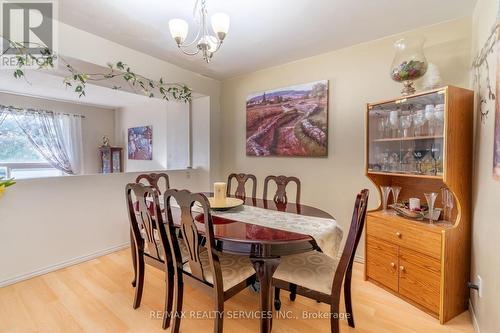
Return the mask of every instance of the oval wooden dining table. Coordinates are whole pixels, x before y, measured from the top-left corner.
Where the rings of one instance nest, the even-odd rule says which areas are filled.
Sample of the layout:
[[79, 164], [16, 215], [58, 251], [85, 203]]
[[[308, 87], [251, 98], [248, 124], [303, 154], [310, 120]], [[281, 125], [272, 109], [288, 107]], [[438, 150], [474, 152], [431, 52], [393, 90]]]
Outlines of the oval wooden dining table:
[[[214, 233], [220, 252], [246, 256], [250, 258], [260, 283], [260, 333], [271, 333], [272, 313], [272, 277], [279, 264], [281, 256], [296, 254], [319, 249], [315, 241], [311, 236], [298, 233], [290, 232], [233, 220], [216, 216], [212, 216], [214, 227]], [[293, 203], [283, 204], [275, 203], [274, 201], [251, 198], [245, 198], [244, 205], [246, 205], [307, 216], [334, 219], [330, 214], [317, 208], [306, 205]]]

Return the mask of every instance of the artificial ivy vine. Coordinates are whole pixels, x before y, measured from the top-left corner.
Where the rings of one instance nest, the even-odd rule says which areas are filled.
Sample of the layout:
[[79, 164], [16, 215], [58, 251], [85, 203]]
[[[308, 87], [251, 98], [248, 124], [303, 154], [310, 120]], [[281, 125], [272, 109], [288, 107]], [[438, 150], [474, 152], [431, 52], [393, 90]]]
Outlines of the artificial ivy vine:
[[[485, 109], [482, 107], [488, 105], [488, 101], [492, 101], [496, 99], [496, 96], [490, 80], [490, 68], [488, 60], [488, 56], [494, 53], [495, 47], [497, 44], [499, 24], [496, 24], [493, 28], [483, 47], [472, 63], [472, 66], [474, 70], [474, 82], [480, 98], [479, 103], [479, 109], [481, 117], [481, 122], [484, 123], [489, 113], [489, 109]], [[486, 81], [487, 96], [482, 95], [481, 74], [483, 65], [486, 73], [485, 81]]]
[[[79, 70], [60, 57], [53, 53], [45, 46], [33, 43], [21, 43], [8, 40], [9, 46], [1, 55], [2, 56], [13, 50], [15, 51], [15, 57], [17, 61], [16, 67], [13, 74], [14, 78], [26, 78], [25, 70], [31, 61], [36, 64], [38, 70], [54, 68], [56, 60], [61, 61], [69, 74], [65, 76], [63, 82], [66, 87], [74, 90], [80, 98], [86, 95], [85, 91], [87, 83], [114, 79], [118, 78], [123, 80], [134, 92], [143, 94], [151, 98], [155, 97], [157, 93], [162, 99], [169, 100], [173, 99], [178, 101], [187, 102], [191, 101], [192, 93], [191, 89], [187, 86], [183, 84], [165, 82], [163, 78], [157, 80], [153, 80], [136, 73], [126, 64], [121, 61], [108, 64], [108, 71], [101, 73], [85, 73]], [[26, 45], [40, 48], [41, 50], [39, 55], [32, 54]], [[113, 85], [113, 89], [119, 90], [123, 87]]]

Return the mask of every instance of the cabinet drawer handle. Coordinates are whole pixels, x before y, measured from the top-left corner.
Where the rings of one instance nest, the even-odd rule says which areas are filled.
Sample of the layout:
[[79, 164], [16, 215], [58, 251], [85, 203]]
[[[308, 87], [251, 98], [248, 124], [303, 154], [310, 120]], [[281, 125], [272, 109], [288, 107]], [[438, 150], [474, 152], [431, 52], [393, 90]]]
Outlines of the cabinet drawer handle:
[[390, 264], [393, 269], [395, 267], [395, 263], [394, 262], [390, 262], [392, 263]]
[[405, 271], [405, 267], [404, 266], [400, 266], [399, 268], [401, 272], [404, 272]]
[[396, 236], [399, 238], [401, 238], [402, 234], [400, 232], [396, 232]]

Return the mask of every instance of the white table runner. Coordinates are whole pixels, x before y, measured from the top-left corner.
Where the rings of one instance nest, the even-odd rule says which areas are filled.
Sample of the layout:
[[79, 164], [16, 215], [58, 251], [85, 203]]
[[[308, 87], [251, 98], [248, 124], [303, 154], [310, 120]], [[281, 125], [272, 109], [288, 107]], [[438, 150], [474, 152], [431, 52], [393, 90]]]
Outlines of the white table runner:
[[342, 229], [334, 219], [322, 218], [301, 215], [293, 213], [270, 210], [251, 206], [244, 205], [238, 208], [225, 211], [212, 211], [212, 215], [245, 223], [248, 223], [280, 230], [308, 235], [314, 239], [323, 252], [325, 254], [332, 258], [337, 259], [339, 249], [343, 234]]

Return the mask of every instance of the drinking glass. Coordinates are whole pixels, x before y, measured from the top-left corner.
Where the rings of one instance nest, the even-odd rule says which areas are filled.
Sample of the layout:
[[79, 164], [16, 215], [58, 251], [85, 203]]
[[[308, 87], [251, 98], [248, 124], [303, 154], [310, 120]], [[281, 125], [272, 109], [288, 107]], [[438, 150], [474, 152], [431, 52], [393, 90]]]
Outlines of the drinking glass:
[[427, 135], [434, 135], [434, 123], [435, 113], [435, 109], [434, 105], [430, 104], [425, 106], [425, 118], [428, 124], [428, 131]]
[[426, 199], [428, 207], [428, 213], [429, 223], [432, 224], [433, 224], [434, 207], [436, 198], [437, 198], [437, 193], [433, 192], [428, 192], [430, 193], [424, 193], [424, 195]]
[[389, 195], [391, 191], [391, 187], [389, 186], [380, 186], [382, 193], [382, 202], [383, 210], [386, 211], [387, 211], [387, 207]]
[[382, 154], [381, 167], [382, 171], [390, 171], [390, 153], [388, 149], [386, 149]]
[[447, 187], [443, 187], [441, 190], [441, 199], [443, 207], [443, 219], [448, 222], [451, 221], [452, 215], [451, 217], [452, 210], [454, 206], [454, 198], [452, 193]]
[[381, 114], [379, 114], [378, 124], [379, 138], [382, 139], [386, 137], [386, 135], [388, 128], [388, 117]]
[[417, 172], [421, 174], [422, 174], [422, 162], [427, 153], [427, 149], [414, 149], [413, 151], [413, 155], [417, 163]]
[[398, 137], [399, 121], [399, 112], [396, 110], [394, 110], [389, 112], [389, 122], [390, 128], [392, 132], [392, 137], [394, 138]]
[[399, 154], [396, 152], [394, 152], [390, 154], [389, 162], [390, 164], [390, 171], [397, 172], [399, 172], [401, 169], [401, 160]]
[[424, 135], [423, 131], [423, 127], [425, 124], [426, 120], [425, 115], [425, 111], [423, 110], [417, 110], [413, 115], [412, 117], [414, 129], [414, 135], [417, 136], [422, 136]]
[[434, 119], [434, 135], [443, 135], [444, 125], [444, 104], [437, 104], [435, 108]]
[[402, 130], [403, 134], [403, 137], [409, 137], [411, 125], [412, 125], [412, 118], [410, 115], [400, 116], [400, 126]]
[[399, 186], [392, 186], [391, 188], [393, 196], [393, 200], [395, 204], [398, 203], [398, 199], [400, 192], [402, 188]]
[[437, 161], [440, 160], [441, 154], [441, 145], [437, 143], [433, 143], [431, 147], [431, 151], [430, 151], [433, 162], [433, 173], [435, 176], [438, 172], [438, 165]]

